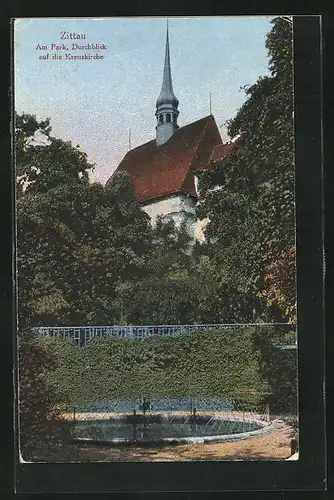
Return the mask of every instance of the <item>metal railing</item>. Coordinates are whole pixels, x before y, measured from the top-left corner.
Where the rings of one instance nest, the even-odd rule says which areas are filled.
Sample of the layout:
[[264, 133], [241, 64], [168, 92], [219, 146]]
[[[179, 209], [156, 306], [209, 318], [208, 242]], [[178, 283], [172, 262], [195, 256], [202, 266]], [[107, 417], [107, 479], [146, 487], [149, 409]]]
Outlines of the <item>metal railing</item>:
[[[59, 337], [73, 340], [80, 345], [85, 345], [91, 340], [97, 338], [108, 338], [112, 337], [130, 339], [144, 339], [156, 335], [162, 337], [176, 337], [186, 333], [207, 331], [224, 328], [255, 326], [294, 326], [287, 323], [249, 323], [251, 324], [241, 323], [224, 324], [203, 324], [181, 325], [120, 325], [98, 326], [71, 326], [35, 327], [34, 329], [39, 336]], [[295, 348], [295, 345], [291, 345], [284, 348]]]

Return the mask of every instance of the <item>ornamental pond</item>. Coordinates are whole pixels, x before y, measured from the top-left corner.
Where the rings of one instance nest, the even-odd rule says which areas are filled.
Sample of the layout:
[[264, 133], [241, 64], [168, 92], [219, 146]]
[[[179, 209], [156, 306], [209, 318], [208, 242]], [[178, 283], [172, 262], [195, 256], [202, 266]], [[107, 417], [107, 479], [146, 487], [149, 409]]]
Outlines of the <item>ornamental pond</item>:
[[189, 400], [189, 398], [174, 398], [169, 400], [157, 401], [147, 400], [109, 401], [95, 404], [85, 408], [77, 409], [74, 422], [73, 439], [76, 443], [112, 445], [130, 444], [145, 445], [163, 445], [187, 443], [197, 443], [241, 439], [265, 432], [270, 429], [270, 423], [263, 414], [252, 412], [236, 411], [233, 402], [226, 400]]

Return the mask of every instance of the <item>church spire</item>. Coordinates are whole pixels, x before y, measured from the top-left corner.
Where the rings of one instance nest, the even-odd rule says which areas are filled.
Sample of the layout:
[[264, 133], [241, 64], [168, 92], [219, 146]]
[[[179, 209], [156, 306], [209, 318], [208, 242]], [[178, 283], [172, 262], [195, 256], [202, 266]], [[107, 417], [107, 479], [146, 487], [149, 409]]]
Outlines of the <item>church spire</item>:
[[173, 91], [172, 82], [169, 43], [168, 19], [167, 22], [166, 44], [165, 49], [165, 57], [163, 73], [163, 80], [160, 94], [156, 103], [156, 113], [157, 121], [156, 132], [157, 130], [156, 139], [158, 145], [165, 143], [171, 136], [178, 127], [177, 122], [177, 118], [179, 113], [178, 106], [179, 102]]

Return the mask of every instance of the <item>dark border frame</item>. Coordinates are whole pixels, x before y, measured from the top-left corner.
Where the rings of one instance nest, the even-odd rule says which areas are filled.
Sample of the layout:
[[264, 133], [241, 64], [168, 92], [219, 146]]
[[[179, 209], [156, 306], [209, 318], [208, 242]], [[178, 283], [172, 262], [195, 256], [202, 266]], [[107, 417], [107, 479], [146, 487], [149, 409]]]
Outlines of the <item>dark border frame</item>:
[[[171, 463], [111, 463], [67, 464], [20, 464], [15, 456], [16, 493], [97, 492], [101, 493], [124, 492], [140, 493], [149, 492], [175, 492], [264, 491], [279, 491], [304, 490], [323, 491], [325, 487], [325, 466], [324, 403], [323, 385], [324, 379], [324, 314], [323, 291], [323, 206], [321, 104], [321, 35], [320, 18], [316, 16], [301, 16], [295, 18], [295, 35], [294, 39], [295, 57], [296, 154], [297, 246], [298, 264], [298, 303], [300, 402], [300, 460], [296, 462], [197, 462]], [[121, 15], [144, 15], [138, 4]], [[32, 16], [31, 9], [24, 9], [22, 4], [20, 11], [12, 14], [18, 17]], [[9, 293], [1, 305], [10, 310], [13, 305], [13, 298]], [[153, 15], [172, 15], [157, 8], [147, 13]], [[186, 15], [182, 7], [173, 11], [173, 15]], [[51, 15], [48, 6], [46, 12], [39, 8], [39, 16]], [[4, 178], [13, 187], [11, 171]], [[7, 331], [13, 316], [5, 325]], [[212, 13], [203, 11], [204, 16]], [[9, 339], [6, 335], [7, 348]]]

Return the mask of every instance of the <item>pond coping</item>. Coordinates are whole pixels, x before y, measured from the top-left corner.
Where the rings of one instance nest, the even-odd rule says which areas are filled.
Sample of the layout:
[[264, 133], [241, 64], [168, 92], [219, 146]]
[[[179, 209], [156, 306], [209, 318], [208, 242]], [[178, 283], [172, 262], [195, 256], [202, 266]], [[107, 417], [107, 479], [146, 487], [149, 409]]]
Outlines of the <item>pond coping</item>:
[[[72, 438], [71, 442], [74, 444], [82, 444], [106, 446], [133, 445], [158, 446], [165, 446], [177, 444], [197, 444], [221, 442], [233, 441], [245, 439], [269, 432], [273, 429], [274, 422], [265, 422], [264, 420], [260, 420], [258, 414], [256, 418], [245, 418], [241, 421], [251, 423], [255, 423], [260, 424], [261, 428], [254, 430], [240, 433], [197, 437], [183, 437], [163, 438], [147, 440], [138, 438], [137, 440], [125, 438], [100, 439], [92, 438]], [[214, 416], [211, 414], [205, 414], [208, 418]], [[218, 420], [222, 420], [223, 415], [222, 415], [216, 419]], [[105, 421], [112, 420], [112, 418], [104, 419]], [[79, 422], [83, 422], [86, 420], [79, 420]]]

